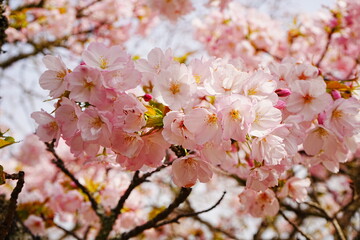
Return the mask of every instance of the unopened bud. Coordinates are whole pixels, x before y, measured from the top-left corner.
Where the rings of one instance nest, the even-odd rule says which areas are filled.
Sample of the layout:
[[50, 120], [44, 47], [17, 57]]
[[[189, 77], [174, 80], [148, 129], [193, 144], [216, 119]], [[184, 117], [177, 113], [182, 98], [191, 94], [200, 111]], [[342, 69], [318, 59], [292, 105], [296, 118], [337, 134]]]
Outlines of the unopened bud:
[[341, 98], [341, 93], [337, 90], [333, 90], [332, 89], [331, 94], [334, 100], [336, 100], [340, 98]]
[[80, 65], [85, 65], [87, 64], [83, 61], [81, 61]]
[[290, 95], [291, 93], [292, 92], [288, 89], [284, 88], [278, 88], [280, 89], [276, 89], [275, 92], [279, 97], [286, 97]]
[[285, 108], [286, 107], [286, 103], [284, 101], [280, 100], [278, 100], [277, 104], [273, 107], [277, 108], [281, 110]]
[[143, 97], [143, 98], [146, 102], [150, 102], [148, 101], [152, 100], [152, 95], [150, 94], [145, 94]]
[[319, 124], [322, 125], [323, 125], [326, 118], [326, 113], [324, 112], [322, 112], [318, 114], [318, 118], [317, 119]]

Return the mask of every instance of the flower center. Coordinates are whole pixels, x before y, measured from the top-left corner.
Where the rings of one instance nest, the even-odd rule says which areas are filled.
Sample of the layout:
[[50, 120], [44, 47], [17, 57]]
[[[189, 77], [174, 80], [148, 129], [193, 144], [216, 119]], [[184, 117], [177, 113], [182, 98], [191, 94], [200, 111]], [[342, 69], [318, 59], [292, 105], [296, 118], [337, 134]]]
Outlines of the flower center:
[[210, 124], [216, 124], [217, 122], [217, 118], [216, 114], [210, 114], [212, 115], [208, 115], [207, 123], [208, 122]]
[[108, 67], [108, 63], [107, 59], [102, 56], [100, 58], [100, 68], [102, 69], [106, 69]]
[[169, 89], [172, 94], [174, 95], [180, 92], [180, 85], [177, 83], [172, 82]]
[[306, 104], [311, 103], [314, 98], [308, 94], [307, 94], [302, 98], [304, 99], [304, 103]]
[[341, 118], [343, 116], [343, 112], [340, 110], [336, 110], [332, 112], [332, 118]]
[[235, 109], [234, 109], [229, 113], [230, 117], [234, 120], [238, 120], [242, 118], [241, 117], [239, 111]]

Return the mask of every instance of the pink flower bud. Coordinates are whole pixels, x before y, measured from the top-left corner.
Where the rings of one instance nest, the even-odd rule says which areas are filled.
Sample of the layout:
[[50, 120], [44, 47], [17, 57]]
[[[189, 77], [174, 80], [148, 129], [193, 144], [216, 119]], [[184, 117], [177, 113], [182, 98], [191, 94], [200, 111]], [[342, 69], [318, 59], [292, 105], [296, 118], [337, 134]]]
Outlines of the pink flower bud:
[[81, 61], [80, 65], [85, 65], [87, 64], [83, 61]]
[[335, 18], [331, 19], [329, 22], [329, 26], [330, 28], [334, 28], [338, 26], [339, 24], [338, 20]]
[[148, 101], [152, 100], [152, 95], [148, 94], [145, 94], [143, 97], [146, 102], [150, 102]]
[[290, 95], [291, 93], [291, 91], [290, 90], [285, 88], [284, 89], [282, 88], [278, 88], [280, 89], [276, 89], [275, 92], [279, 97], [286, 97]]
[[318, 114], [318, 119], [317, 119], [319, 124], [323, 125], [326, 118], [326, 113], [324, 112], [322, 112]]
[[280, 100], [279, 99], [277, 103], [274, 107], [281, 110], [285, 108], [286, 107], [286, 103], [284, 101]]
[[342, 97], [341, 96], [341, 95], [339, 91], [337, 90], [333, 90], [332, 89], [331, 94], [334, 100], [336, 100]]

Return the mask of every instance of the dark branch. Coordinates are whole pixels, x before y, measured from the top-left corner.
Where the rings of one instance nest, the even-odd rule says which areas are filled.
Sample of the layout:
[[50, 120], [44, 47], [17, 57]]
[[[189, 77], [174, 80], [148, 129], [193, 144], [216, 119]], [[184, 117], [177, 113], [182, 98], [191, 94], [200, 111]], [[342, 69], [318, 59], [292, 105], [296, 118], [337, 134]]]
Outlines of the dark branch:
[[332, 36], [335, 31], [334, 27], [328, 34], [327, 37], [327, 42], [323, 51], [319, 59], [316, 64], [316, 67], [320, 67], [320, 65], [324, 58], [329, 48], [331, 42]]
[[213, 226], [212, 224], [202, 219], [197, 215], [192, 217], [194, 218], [194, 219], [199, 222], [203, 224], [209, 228], [212, 232], [218, 232], [226, 236], [231, 239], [237, 240], [238, 238], [234, 235], [228, 232], [221, 228]]
[[6, 174], [5, 178], [12, 179], [16, 179], [18, 180], [16, 185], [14, 189], [11, 194], [11, 196], [9, 202], [7, 213], [3, 223], [1, 223], [0, 230], [0, 238], [1, 240], [6, 238], [12, 225], [16, 210], [18, 196], [20, 193], [24, 185], [24, 175], [25, 175], [23, 171], [21, 171], [17, 174], [11, 174], [13, 175]]
[[123, 233], [120, 237], [114, 238], [114, 240], [117, 239], [126, 240], [124, 239], [129, 239], [136, 236], [146, 230], [151, 228], [156, 227], [157, 223], [168, 217], [179, 205], [185, 201], [190, 194], [192, 190], [191, 188], [181, 188], [180, 192], [178, 195], [170, 205], [164, 210], [157, 215], [152, 219], [142, 225], [136, 227], [128, 232]]
[[309, 236], [305, 233], [294, 223], [285, 215], [283, 211], [280, 210], [279, 212], [282, 217], [294, 227], [294, 229], [302, 235], [308, 240], [312, 240], [312, 237]]
[[331, 222], [335, 229], [338, 235], [341, 240], [346, 240], [345, 234], [344, 233], [339, 224], [337, 219], [335, 215], [333, 217], [329, 216], [329, 215], [319, 204], [311, 202], [304, 202], [311, 207], [316, 209], [321, 212], [324, 216], [323, 217]]
[[169, 164], [164, 164], [152, 171], [144, 174], [140, 177], [139, 175], [139, 171], [136, 171], [130, 184], [124, 193], [120, 198], [115, 208], [112, 209], [110, 216], [103, 216], [101, 219], [101, 227], [97, 235], [96, 239], [98, 240], [102, 239], [106, 239], [110, 233], [116, 220], [121, 213], [121, 211], [123, 208], [126, 201], [130, 195], [133, 190], [138, 186], [147, 181], [149, 181], [147, 179], [155, 173], [160, 171], [165, 168], [172, 164], [171, 163]]
[[180, 214], [174, 218], [169, 220], [165, 221], [159, 223], [155, 226], [156, 228], [167, 224], [174, 223], [179, 223], [178, 220], [185, 217], [192, 217], [197, 216], [203, 213], [209, 212], [210, 211], [219, 205], [223, 199], [226, 193], [226, 191], [224, 191], [220, 199], [211, 207], [202, 211], [195, 212], [193, 211], [189, 213], [184, 214]]
[[62, 46], [63, 41], [67, 39], [68, 35], [67, 37], [61, 38], [54, 41], [50, 41], [42, 44], [37, 44], [29, 42], [33, 47], [33, 49], [31, 52], [25, 53], [21, 53], [17, 55], [7, 59], [6, 61], [0, 63], [0, 68], [5, 69], [9, 67], [16, 62], [20, 60], [25, 59], [29, 57], [34, 56], [42, 52], [46, 49], [48, 49], [52, 47], [57, 47]]
[[79, 182], [77, 178], [66, 168], [64, 163], [62, 159], [58, 156], [54, 148], [54, 141], [51, 143], [45, 143], [47, 147], [47, 150], [52, 153], [55, 158], [52, 161], [62, 172], [72, 180], [75, 184], [88, 198], [91, 204], [92, 208], [99, 217], [101, 218], [103, 214], [103, 210], [101, 206], [99, 206], [95, 199], [93, 197], [89, 190], [83, 185]]
[[57, 224], [55, 224], [55, 226], [65, 232], [66, 235], [71, 236], [78, 240], [81, 240], [81, 238], [76, 235], [73, 231], [70, 231]]

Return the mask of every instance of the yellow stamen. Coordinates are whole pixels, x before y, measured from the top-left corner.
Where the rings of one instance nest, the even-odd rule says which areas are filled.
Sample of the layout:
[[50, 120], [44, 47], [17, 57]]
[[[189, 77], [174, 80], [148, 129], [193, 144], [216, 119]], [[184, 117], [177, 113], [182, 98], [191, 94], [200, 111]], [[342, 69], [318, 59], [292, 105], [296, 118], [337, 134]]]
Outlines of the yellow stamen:
[[208, 115], [207, 123], [210, 124], [216, 124], [217, 122], [217, 118], [216, 114], [211, 114], [213, 115]]
[[238, 110], [233, 109], [229, 114], [233, 120], [240, 120], [241, 118], [240, 114]]
[[100, 67], [101, 69], [105, 69], [108, 68], [108, 63], [107, 59], [102, 56], [100, 58]]
[[180, 85], [177, 83], [172, 82], [169, 89], [172, 93], [174, 95], [180, 92]]
[[343, 112], [340, 110], [336, 110], [332, 112], [332, 118], [341, 118], [343, 116]]

